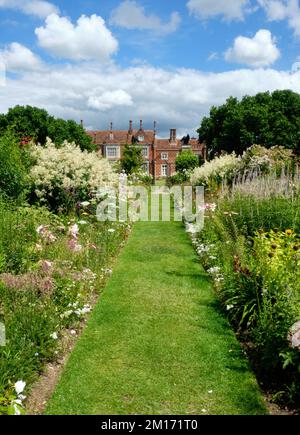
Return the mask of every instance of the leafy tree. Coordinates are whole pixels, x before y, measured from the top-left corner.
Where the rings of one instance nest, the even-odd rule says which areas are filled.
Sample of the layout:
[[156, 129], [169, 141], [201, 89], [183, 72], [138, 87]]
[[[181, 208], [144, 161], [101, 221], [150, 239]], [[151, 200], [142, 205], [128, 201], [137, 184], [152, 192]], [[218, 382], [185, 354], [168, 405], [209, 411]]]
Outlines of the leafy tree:
[[197, 156], [190, 151], [184, 151], [178, 155], [176, 159], [175, 166], [176, 164], [176, 171], [180, 173], [184, 173], [186, 171], [192, 170], [199, 166], [199, 160]]
[[246, 149], [254, 144], [259, 144], [268, 148], [276, 145], [280, 145], [300, 153], [300, 95], [289, 90], [280, 91], [260, 93], [255, 96], [245, 96], [240, 102], [237, 98], [230, 97], [223, 106], [215, 107], [211, 107], [210, 116], [203, 118], [201, 125], [198, 131], [200, 140], [206, 142], [210, 157], [219, 154], [223, 151], [230, 153], [234, 151], [239, 154], [243, 153]]
[[124, 153], [122, 158], [121, 161], [121, 169], [125, 171], [127, 175], [128, 174], [139, 172], [144, 161], [142, 154], [142, 148], [132, 145], [126, 145], [124, 149]]
[[46, 110], [29, 106], [17, 106], [10, 109], [6, 115], [0, 115], [0, 135], [3, 134], [9, 130], [20, 140], [25, 137], [31, 137], [37, 142], [43, 145], [46, 143], [46, 138], [49, 137], [55, 142], [57, 146], [61, 145], [66, 139], [69, 142], [75, 142], [83, 150], [91, 151], [95, 149], [95, 145], [93, 144], [91, 139], [86, 133], [82, 126], [71, 120], [67, 121], [61, 119], [57, 119], [49, 115]]

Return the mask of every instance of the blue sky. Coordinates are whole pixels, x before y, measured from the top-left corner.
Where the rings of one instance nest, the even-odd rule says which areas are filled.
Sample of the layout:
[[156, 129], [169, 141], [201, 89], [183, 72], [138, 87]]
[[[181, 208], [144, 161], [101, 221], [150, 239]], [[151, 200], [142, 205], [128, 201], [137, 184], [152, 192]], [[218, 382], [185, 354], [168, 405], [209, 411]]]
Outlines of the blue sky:
[[6, 84], [0, 87], [0, 111], [4, 112], [14, 104], [30, 104], [46, 108], [54, 115], [77, 120], [83, 119], [87, 128], [106, 128], [111, 119], [117, 128], [126, 128], [129, 119], [139, 120], [143, 118], [147, 127], [156, 119], [162, 136], [166, 135], [169, 128], [178, 128], [178, 134], [189, 133], [193, 135], [202, 117], [208, 113], [210, 106], [224, 102], [230, 95], [239, 97], [261, 91], [290, 88], [300, 93], [300, 73], [297, 67], [300, 38], [300, 9], [298, 0], [176, 0], [165, 2], [157, 0], [76, 0], [71, 2], [64, 0], [0, 0], [0, 61], [6, 72]]

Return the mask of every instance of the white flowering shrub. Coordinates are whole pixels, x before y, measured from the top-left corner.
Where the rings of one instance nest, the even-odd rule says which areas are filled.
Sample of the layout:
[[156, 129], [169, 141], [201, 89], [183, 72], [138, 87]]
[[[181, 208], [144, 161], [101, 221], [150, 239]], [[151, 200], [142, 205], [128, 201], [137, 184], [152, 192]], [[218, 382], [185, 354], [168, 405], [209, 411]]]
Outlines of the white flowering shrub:
[[219, 187], [223, 180], [234, 177], [233, 176], [240, 167], [241, 159], [234, 153], [229, 155], [224, 155], [215, 158], [211, 161], [207, 162], [202, 166], [195, 169], [192, 174], [190, 180], [193, 185], [203, 185], [213, 189]]
[[32, 153], [37, 163], [32, 168], [30, 173], [33, 183], [35, 193], [39, 201], [53, 210], [68, 210], [73, 207], [76, 202], [86, 199], [89, 195], [91, 191], [96, 191], [101, 187], [114, 185], [118, 181], [118, 177], [107, 160], [102, 158], [95, 152], [82, 151], [78, 146], [66, 142], [59, 148], [48, 138], [45, 148], [36, 144], [32, 148]]

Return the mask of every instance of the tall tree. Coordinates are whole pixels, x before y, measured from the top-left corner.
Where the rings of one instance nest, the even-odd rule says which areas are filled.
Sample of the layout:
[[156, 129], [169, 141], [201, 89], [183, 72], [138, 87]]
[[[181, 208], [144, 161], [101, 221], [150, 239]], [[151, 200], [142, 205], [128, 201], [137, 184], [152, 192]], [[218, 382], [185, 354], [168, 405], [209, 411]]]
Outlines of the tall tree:
[[300, 153], [300, 95], [289, 90], [276, 91], [271, 94], [268, 92], [260, 93], [255, 96], [246, 96], [240, 101], [232, 97], [229, 98], [224, 105], [217, 107], [211, 107], [210, 116], [203, 118], [201, 125], [198, 131], [200, 140], [206, 142], [211, 157], [223, 151], [241, 153], [254, 144], [262, 145], [268, 148], [277, 145], [281, 145]]
[[134, 145], [126, 145], [124, 149], [124, 153], [122, 158], [121, 161], [121, 167], [126, 173], [127, 174], [131, 174], [136, 173], [140, 171], [144, 160], [142, 154], [142, 148]]
[[0, 115], [0, 134], [5, 134], [8, 130], [11, 132], [20, 140], [24, 137], [30, 137], [40, 144], [44, 145], [47, 137], [51, 138], [56, 145], [58, 146], [62, 144], [64, 140], [71, 142], [75, 142], [81, 149], [91, 151], [95, 149], [91, 139], [86, 133], [84, 129], [74, 121], [70, 120], [67, 121], [50, 116], [46, 110], [29, 106], [16, 106], [10, 109], [6, 115]]

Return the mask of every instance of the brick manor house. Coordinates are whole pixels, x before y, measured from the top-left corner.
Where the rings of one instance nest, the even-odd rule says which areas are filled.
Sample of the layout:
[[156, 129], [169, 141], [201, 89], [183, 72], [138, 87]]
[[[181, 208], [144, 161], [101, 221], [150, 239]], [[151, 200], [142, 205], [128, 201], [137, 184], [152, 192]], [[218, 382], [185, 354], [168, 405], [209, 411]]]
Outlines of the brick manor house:
[[177, 156], [184, 150], [190, 150], [201, 159], [206, 159], [206, 146], [194, 138], [190, 139], [189, 135], [179, 140], [176, 134], [176, 129], [171, 129], [169, 139], [161, 139], [157, 138], [156, 122], [155, 121], [153, 130], [144, 130], [142, 121], [141, 120], [139, 129], [133, 129], [133, 121], [129, 121], [129, 130], [114, 130], [112, 122], [109, 130], [103, 131], [86, 131], [89, 136], [91, 136], [93, 143], [97, 145], [102, 156], [106, 158], [113, 163], [119, 161], [122, 157], [124, 148], [126, 144], [132, 144], [142, 148], [142, 152], [144, 159], [143, 169], [147, 174], [151, 175], [156, 179], [166, 177], [175, 174], [175, 161]]

